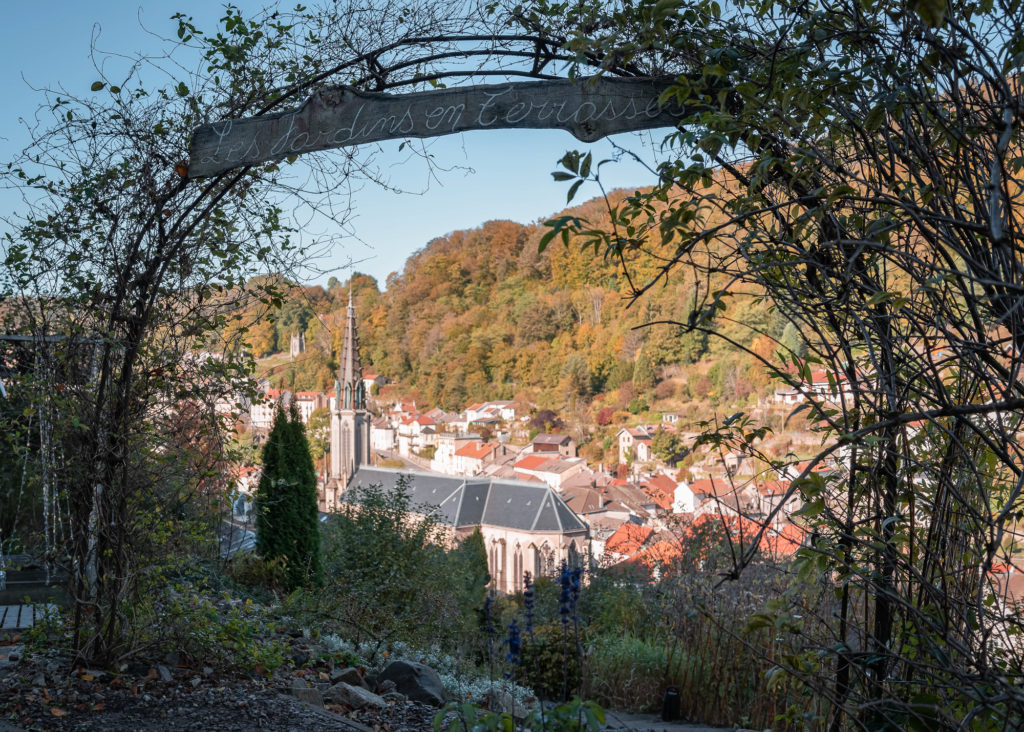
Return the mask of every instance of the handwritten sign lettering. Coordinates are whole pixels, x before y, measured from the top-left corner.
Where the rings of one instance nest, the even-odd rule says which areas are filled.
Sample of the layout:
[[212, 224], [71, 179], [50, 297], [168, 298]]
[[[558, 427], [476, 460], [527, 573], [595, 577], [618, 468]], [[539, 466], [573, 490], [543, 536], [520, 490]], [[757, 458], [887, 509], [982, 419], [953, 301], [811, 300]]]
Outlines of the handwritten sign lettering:
[[363, 92], [347, 88], [334, 88], [317, 92], [298, 109], [265, 116], [216, 122], [195, 129], [190, 146], [189, 178], [207, 177], [238, 167], [256, 164], [304, 153], [397, 138], [433, 137], [472, 130], [521, 128], [565, 130], [588, 143], [610, 134], [675, 125], [682, 113], [678, 108], [660, 106], [657, 99], [668, 85], [667, 80], [591, 78], [473, 86], [397, 95]]

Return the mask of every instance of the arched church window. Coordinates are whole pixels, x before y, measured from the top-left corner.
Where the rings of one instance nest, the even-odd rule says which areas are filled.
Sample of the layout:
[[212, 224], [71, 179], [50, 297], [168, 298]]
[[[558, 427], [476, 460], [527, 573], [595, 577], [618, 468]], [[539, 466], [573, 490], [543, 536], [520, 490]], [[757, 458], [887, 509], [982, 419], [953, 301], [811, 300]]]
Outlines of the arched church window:
[[518, 592], [523, 590], [523, 577], [524, 573], [523, 562], [523, 554], [521, 546], [517, 542], [514, 549], [513, 560], [513, 591]]
[[555, 572], [555, 553], [551, 546], [545, 541], [540, 549], [541, 567], [541, 574], [545, 576], [554, 576]]

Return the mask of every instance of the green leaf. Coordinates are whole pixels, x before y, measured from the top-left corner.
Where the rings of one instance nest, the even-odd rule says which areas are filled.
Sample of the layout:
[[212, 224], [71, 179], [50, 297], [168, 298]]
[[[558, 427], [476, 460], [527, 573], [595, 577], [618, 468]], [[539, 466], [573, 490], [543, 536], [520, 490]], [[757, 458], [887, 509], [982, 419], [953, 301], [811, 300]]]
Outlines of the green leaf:
[[543, 235], [538, 245], [538, 252], [543, 253], [552, 239], [558, 234], [558, 229], [553, 228]]
[[583, 179], [578, 179], [570, 188], [567, 195], [567, 204], [572, 201], [577, 191], [584, 181]]
[[944, 25], [947, 6], [946, 0], [910, 0], [909, 7], [916, 12], [923, 22], [933, 28]]
[[102, 90], [106, 86], [105, 82], [100, 81], [96, 81], [90, 87], [91, 91], [96, 92]]
[[886, 109], [882, 106], [877, 106], [870, 111], [865, 118], [863, 123], [866, 131], [869, 132], [873, 132], [877, 131], [885, 117]]

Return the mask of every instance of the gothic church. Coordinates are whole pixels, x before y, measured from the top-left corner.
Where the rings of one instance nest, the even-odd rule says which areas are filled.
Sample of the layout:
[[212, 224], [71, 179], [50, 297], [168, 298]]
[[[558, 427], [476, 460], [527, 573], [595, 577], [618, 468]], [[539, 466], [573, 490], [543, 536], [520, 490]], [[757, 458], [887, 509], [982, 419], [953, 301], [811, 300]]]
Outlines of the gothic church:
[[337, 507], [337, 500], [349, 484], [357, 469], [370, 464], [370, 416], [366, 408], [366, 393], [359, 356], [355, 312], [350, 291], [338, 379], [335, 383], [335, 394], [331, 406], [330, 441], [330, 475], [325, 486], [320, 508], [329, 511]]

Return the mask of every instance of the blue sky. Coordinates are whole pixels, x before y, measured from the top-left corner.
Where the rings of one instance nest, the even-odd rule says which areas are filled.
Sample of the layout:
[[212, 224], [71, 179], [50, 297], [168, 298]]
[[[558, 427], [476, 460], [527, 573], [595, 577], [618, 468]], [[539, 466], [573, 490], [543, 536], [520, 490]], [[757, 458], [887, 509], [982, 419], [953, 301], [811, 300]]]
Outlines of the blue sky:
[[[567, 185], [554, 182], [549, 174], [567, 149], [592, 150], [596, 160], [611, 157], [614, 149], [607, 140], [587, 147], [563, 131], [479, 131], [430, 141], [430, 152], [442, 167], [455, 168], [428, 182], [424, 165], [407, 164], [407, 155], [398, 152], [399, 141], [384, 143], [381, 158], [397, 187], [412, 192], [398, 195], [366, 183], [353, 199], [355, 217], [348, 232], [324, 223], [315, 234], [331, 236], [335, 241], [327, 257], [315, 263], [322, 275], [306, 274], [307, 279], [323, 282], [332, 274], [343, 280], [348, 276], [347, 264], [354, 259], [358, 270], [374, 275], [383, 287], [388, 273], [402, 270], [406, 257], [438, 236], [457, 229], [471, 228], [491, 219], [509, 219], [523, 223], [541, 220], [564, 208]], [[128, 53], [155, 49], [156, 41], [143, 27], [167, 37], [177, 28], [168, 18], [177, 11], [192, 15], [200, 27], [211, 28], [221, 14], [222, 4], [197, 0], [109, 0], [101, 3], [64, 0], [7, 3], [0, 38], [0, 89], [4, 103], [0, 109], [0, 152], [4, 158], [25, 145], [26, 137], [18, 118], [30, 118], [42, 97], [30, 87], [62, 86], [82, 94], [96, 78], [89, 56], [90, 37], [98, 31], [98, 49]], [[651, 175], [633, 162], [606, 166], [603, 176], [610, 187], [634, 187], [651, 183]], [[649, 135], [618, 136], [619, 144], [651, 159], [650, 147], [664, 136], [661, 130]], [[598, 189], [583, 187], [577, 195], [577, 202], [598, 195]], [[267, 3], [236, 1], [243, 9], [255, 9]], [[2, 197], [0, 207], [16, 205], [12, 198]]]

